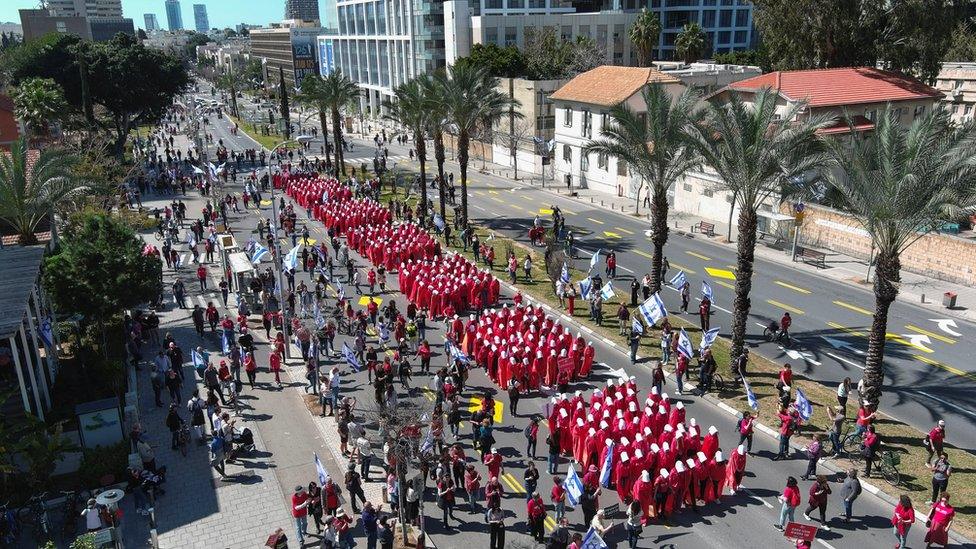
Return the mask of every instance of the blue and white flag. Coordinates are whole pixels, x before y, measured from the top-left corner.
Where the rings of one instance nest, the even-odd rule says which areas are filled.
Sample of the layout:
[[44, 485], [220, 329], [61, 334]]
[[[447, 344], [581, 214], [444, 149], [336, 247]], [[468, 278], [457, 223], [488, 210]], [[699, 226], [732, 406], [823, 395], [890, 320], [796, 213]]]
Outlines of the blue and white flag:
[[589, 278], [585, 278], [579, 282], [580, 295], [584, 300], [589, 298], [589, 294], [592, 288], [592, 280]]
[[230, 338], [227, 331], [224, 331], [221, 338], [222, 342], [222, 351], [224, 355], [229, 355], [231, 348]]
[[316, 326], [321, 330], [326, 324], [326, 320], [322, 314], [320, 309], [318, 300], [315, 300], [313, 311]]
[[639, 306], [638, 310], [648, 325], [652, 326], [669, 315], [659, 293], [655, 293], [647, 299], [644, 303]]
[[685, 285], [686, 281], [686, 277], [684, 271], [680, 271], [670, 280], [669, 284], [674, 288], [681, 289]]
[[592, 526], [591, 526], [584, 537], [580, 546], [580, 549], [607, 549], [608, 547], [600, 536]]
[[355, 372], [359, 372], [361, 370], [361, 366], [354, 353], [347, 343], [343, 343], [343, 355], [346, 362]]
[[703, 280], [702, 283], [701, 292], [703, 296], [708, 298], [709, 300], [713, 300], [713, 295], [712, 290], [710, 286], [707, 282]]
[[40, 335], [44, 343], [48, 347], [53, 347], [54, 342], [53, 335], [52, 319], [50, 314], [41, 321], [40, 330]]
[[611, 442], [607, 449], [606, 456], [602, 465], [600, 475], [600, 483], [604, 488], [609, 488], [610, 484], [613, 460], [614, 443], [611, 440]]
[[636, 316], [632, 318], [632, 331], [638, 334], [643, 334], [644, 330], [643, 323]]
[[419, 448], [421, 454], [426, 454], [432, 451], [434, 444], [433, 438], [430, 429], [428, 429], [421, 444]]
[[612, 287], [612, 281], [608, 281], [601, 290], [601, 298], [605, 301], [609, 300], [615, 297], [615, 293]]
[[434, 216], [433, 222], [435, 226], [436, 227], [440, 230], [442, 231], [443, 230], [445, 226], [445, 222], [443, 218], [437, 213], [435, 213]]
[[254, 250], [251, 256], [251, 261], [255, 264], [260, 263], [263, 258], [270, 253], [268, 249], [259, 243], [255, 242]]
[[452, 359], [460, 361], [465, 364], [468, 364], [469, 360], [467, 355], [463, 352], [459, 346], [454, 345], [450, 340], [446, 339], [444, 344], [446, 352], [452, 357]]
[[191, 358], [193, 366], [197, 370], [204, 370], [207, 366], [207, 361], [203, 354], [199, 353], [194, 348], [191, 352]]
[[593, 255], [591, 258], [590, 263], [590, 270], [591, 270], [599, 263], [600, 259], [601, 250], [598, 249]]
[[807, 398], [801, 389], [798, 388], [796, 394], [795, 405], [800, 416], [804, 421], [808, 421], [812, 416], [813, 410], [811, 402]]
[[700, 343], [700, 349], [703, 350], [712, 346], [717, 338], [718, 335], [721, 328], [717, 327], [709, 330], [704, 333], [702, 339]]
[[564, 481], [563, 487], [566, 491], [567, 498], [571, 506], [576, 506], [579, 504], [583, 491], [583, 484], [574, 467], [571, 465]]
[[299, 251], [302, 245], [300, 244], [295, 246], [292, 250], [288, 252], [283, 261], [283, 268], [293, 272], [297, 270], [298, 264], [298, 257]]
[[561, 272], [560, 279], [563, 283], [570, 283], [570, 276], [567, 264], [564, 261]]
[[677, 350], [687, 358], [691, 359], [694, 353], [691, 341], [684, 329], [685, 328], [681, 328], [678, 337]]
[[317, 454], [313, 452], [314, 461], [317, 473], [320, 486], [324, 486], [330, 478], [327, 472], [323, 466]]
[[745, 389], [748, 403], [753, 410], [759, 410], [759, 402], [751, 388], [748, 382], [743, 379]]

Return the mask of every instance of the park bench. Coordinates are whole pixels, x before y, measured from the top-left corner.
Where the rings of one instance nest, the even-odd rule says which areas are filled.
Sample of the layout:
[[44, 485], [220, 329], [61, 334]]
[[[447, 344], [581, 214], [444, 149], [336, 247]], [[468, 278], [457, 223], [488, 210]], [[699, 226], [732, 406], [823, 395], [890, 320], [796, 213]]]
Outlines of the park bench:
[[825, 262], [826, 254], [817, 250], [806, 248], [801, 248], [798, 254], [803, 262], [813, 264], [821, 268], [826, 268]]
[[697, 225], [692, 225], [692, 232], [698, 232], [705, 235], [710, 237], [714, 237], [715, 235], [714, 231], [715, 227], [714, 223], [709, 223], [704, 221], [700, 221]]

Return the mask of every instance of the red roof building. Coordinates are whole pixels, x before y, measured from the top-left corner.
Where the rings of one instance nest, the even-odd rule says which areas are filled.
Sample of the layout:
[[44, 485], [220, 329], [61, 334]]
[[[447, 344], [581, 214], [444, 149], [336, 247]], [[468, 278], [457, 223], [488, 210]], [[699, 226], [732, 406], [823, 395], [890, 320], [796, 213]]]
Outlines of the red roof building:
[[14, 113], [14, 104], [12, 99], [8, 96], [0, 94], [0, 149], [9, 150], [10, 144], [20, 136], [20, 127]]

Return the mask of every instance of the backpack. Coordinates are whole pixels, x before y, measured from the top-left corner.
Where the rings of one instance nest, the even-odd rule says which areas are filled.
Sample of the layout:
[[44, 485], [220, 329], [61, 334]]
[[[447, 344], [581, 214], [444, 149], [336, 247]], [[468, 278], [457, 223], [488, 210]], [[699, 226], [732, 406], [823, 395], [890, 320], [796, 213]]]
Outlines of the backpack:
[[799, 428], [799, 420], [795, 416], [791, 416], [791, 417], [788, 423], [788, 432], [793, 435]]
[[224, 446], [224, 442], [223, 437], [219, 436], [214, 436], [209, 444], [209, 448], [212, 454], [219, 455], [223, 450]]

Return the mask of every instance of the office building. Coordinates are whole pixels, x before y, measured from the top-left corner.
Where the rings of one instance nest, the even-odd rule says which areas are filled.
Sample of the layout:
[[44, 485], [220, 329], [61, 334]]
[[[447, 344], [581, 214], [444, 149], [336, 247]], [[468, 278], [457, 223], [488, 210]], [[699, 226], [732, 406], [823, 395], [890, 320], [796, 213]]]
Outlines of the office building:
[[300, 86], [303, 78], [308, 75], [318, 73], [316, 38], [326, 30], [316, 24], [299, 20], [281, 22], [269, 28], [252, 29], [249, 34], [252, 58], [262, 59], [264, 82], [267, 87], [276, 87], [279, 81], [279, 68], [283, 72], [286, 85], [290, 87]]
[[193, 4], [194, 24], [196, 32], [201, 33], [207, 33], [210, 29], [206, 5], [202, 4]]
[[45, 5], [47, 10], [54, 16], [65, 17], [75, 16], [88, 17], [120, 18], [123, 16], [121, 0], [48, 0]]
[[51, 10], [35, 9], [31, 10], [19, 10], [25, 41], [36, 39], [50, 33], [74, 34], [86, 40], [103, 41], [109, 40], [120, 32], [135, 35], [134, 25], [131, 19], [117, 16], [95, 16], [77, 15], [76, 12], [62, 11], [63, 15], [57, 15]]
[[152, 13], [148, 13], [144, 15], [145, 30], [147, 33], [160, 30], [160, 28], [156, 14]]
[[976, 62], [947, 62], [942, 65], [941, 70], [936, 80], [935, 88], [944, 94], [942, 104], [949, 112], [953, 121], [960, 124], [971, 121], [974, 115], [974, 106], [976, 106]]
[[[674, 59], [674, 41], [686, 23], [699, 23], [707, 35], [709, 48], [705, 56], [733, 51], [748, 49], [753, 46], [756, 35], [753, 26], [753, 4], [747, 0], [651, 0], [649, 9], [658, 14], [662, 27], [655, 59]], [[626, 3], [635, 0], [622, 0]]]
[[318, 23], [320, 20], [318, 0], [286, 0], [284, 16], [284, 20], [299, 20]]
[[166, 0], [165, 5], [167, 18], [168, 30], [173, 31], [181, 30], [184, 28], [182, 19], [181, 8], [179, 0]]
[[92, 40], [97, 42], [110, 40], [119, 33], [123, 33], [131, 35], [135, 35], [135, 29], [132, 19], [119, 17], [88, 17], [87, 19], [90, 30]]

